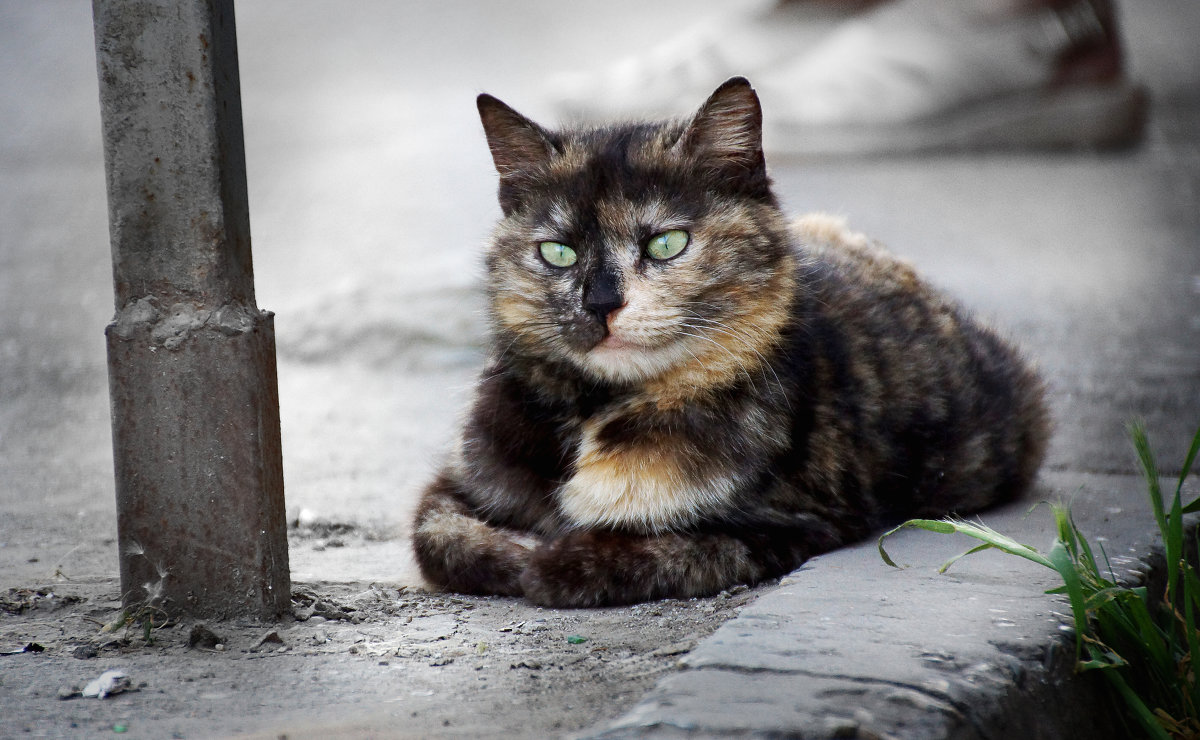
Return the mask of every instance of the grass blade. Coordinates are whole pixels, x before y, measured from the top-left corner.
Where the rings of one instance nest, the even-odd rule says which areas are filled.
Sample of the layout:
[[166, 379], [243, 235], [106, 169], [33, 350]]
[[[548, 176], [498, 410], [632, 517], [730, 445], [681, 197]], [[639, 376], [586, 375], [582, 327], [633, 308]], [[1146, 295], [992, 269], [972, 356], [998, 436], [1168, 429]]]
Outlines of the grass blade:
[[1183, 520], [1180, 491], [1177, 490], [1174, 495], [1170, 514], [1167, 521], [1167, 530], [1162, 533], [1163, 537], [1168, 568], [1168, 582], [1166, 594], [1166, 600], [1169, 607], [1174, 606], [1177, 593], [1179, 567], [1185, 560], [1183, 551]]
[[990, 549], [995, 549], [995, 545], [989, 543], [985, 543], [974, 547], [949, 559], [940, 566], [938, 570], [938, 574], [943, 574], [957, 561], [969, 555]]
[[[1200, 428], [1198, 428], [1196, 433], [1193, 438], [1179, 477], [1176, 491], [1181, 494], [1183, 485], [1190, 472], [1200, 450]], [[1193, 513], [1200, 510], [1200, 497], [1199, 497], [1183, 508], [1183, 513]]]
[[1200, 666], [1200, 633], [1197, 628], [1197, 616], [1196, 609], [1200, 602], [1200, 579], [1191, 565], [1185, 562], [1183, 578], [1184, 610], [1185, 621], [1181, 626], [1185, 634], [1188, 647], [1188, 665], [1192, 672], [1186, 690], [1194, 717], [1200, 706], [1200, 681], [1196, 680], [1195, 672], [1196, 666]]
[[1198, 428], [1191, 442], [1189, 450], [1185, 458], [1181, 471], [1178, 483], [1180, 490], [1184, 482], [1190, 473], [1198, 454], [1200, 454], [1200, 428]]
[[1131, 688], [1117, 670], [1107, 670], [1102, 673], [1122, 697], [1149, 738], [1154, 738], [1158, 740], [1171, 740], [1170, 736], [1157, 717], [1146, 705], [1139, 695]]
[[1155, 518], [1161, 532], [1166, 530], [1166, 525], [1162, 494], [1159, 483], [1157, 467], [1152, 451], [1150, 447], [1144, 425], [1140, 422], [1135, 422], [1129, 426], [1129, 433], [1133, 442], [1142, 471], [1148, 487]]
[[[1085, 599], [1082, 584], [1075, 569], [1075, 564], [1065, 543], [1060, 540], [1055, 542], [1048, 555], [1052, 568], [1058, 572], [1064, 583], [1075, 623], [1074, 627], [1077, 635], [1081, 637], [1090, 633]], [[1083, 643], [1081, 639], [1076, 642], [1077, 661], [1080, 656]]]
[[1012, 539], [983, 525], [955, 519], [932, 520], [920, 519], [909, 520], [880, 536], [877, 544], [880, 555], [884, 562], [893, 567], [900, 567], [892, 560], [883, 547], [883, 541], [903, 529], [916, 528], [941, 534], [961, 534], [983, 541], [987, 547], [979, 546], [949, 561], [943, 566], [942, 570], [964, 555], [982, 550], [994, 548], [1010, 554], [1018, 556], [1049, 568], [1054, 568], [1053, 564], [1035, 549]]
[[[1175, 592], [1179, 546], [1168, 534], [1173, 530], [1164, 509], [1164, 502], [1159, 480], [1157, 467], [1143, 423], [1135, 422], [1129, 426], [1129, 430], [1147, 486], [1156, 522], [1163, 538], [1167, 564], [1167, 597], [1169, 601]], [[1172, 509], [1176, 526], [1181, 528], [1180, 514]], [[1177, 544], [1173, 550], [1172, 544]]]
[[1101, 589], [1110, 583], [1101, 576], [1100, 569], [1089, 542], [1075, 524], [1069, 510], [1063, 510], [1072, 531], [1077, 538], [1079, 550], [1076, 554], [1076, 560], [1084, 569], [1089, 577], [1095, 581], [1094, 586]]

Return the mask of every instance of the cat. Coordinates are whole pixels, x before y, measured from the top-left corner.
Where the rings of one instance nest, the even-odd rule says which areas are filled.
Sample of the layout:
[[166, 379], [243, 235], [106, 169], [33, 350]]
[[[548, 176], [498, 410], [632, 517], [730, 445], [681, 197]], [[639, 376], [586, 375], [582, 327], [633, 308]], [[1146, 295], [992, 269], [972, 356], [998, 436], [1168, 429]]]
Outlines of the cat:
[[1018, 497], [1034, 480], [1049, 436], [1043, 384], [1014, 349], [917, 276], [913, 269], [837, 219], [817, 214], [787, 223], [771, 188], [761, 144], [761, 108], [756, 92], [743, 77], [722, 84], [689, 120], [550, 131], [487, 94], [476, 101], [499, 180], [501, 218], [485, 256], [491, 351], [461, 432], [445, 464], [421, 495], [413, 528], [413, 549], [424, 578], [437, 587], [460, 592], [522, 596], [543, 606], [584, 607], [706, 595], [785, 574], [812, 556], [854, 541], [896, 518], [970, 512]]

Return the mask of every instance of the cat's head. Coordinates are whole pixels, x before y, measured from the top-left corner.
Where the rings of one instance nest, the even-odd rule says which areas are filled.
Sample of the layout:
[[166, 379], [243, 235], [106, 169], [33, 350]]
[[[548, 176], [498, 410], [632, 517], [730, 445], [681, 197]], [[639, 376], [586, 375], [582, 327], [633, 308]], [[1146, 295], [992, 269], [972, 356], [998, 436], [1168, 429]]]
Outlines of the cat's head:
[[719, 87], [689, 120], [554, 131], [543, 128], [489, 95], [478, 96], [478, 106], [492, 156], [500, 175], [499, 200], [504, 214], [487, 254], [488, 290], [498, 349], [575, 366], [592, 379], [634, 384], [675, 375], [679, 382], [718, 381], [751, 372], [787, 317], [795, 260], [766, 171], [761, 144], [761, 112], [757, 96], [747, 80], [735, 77]]

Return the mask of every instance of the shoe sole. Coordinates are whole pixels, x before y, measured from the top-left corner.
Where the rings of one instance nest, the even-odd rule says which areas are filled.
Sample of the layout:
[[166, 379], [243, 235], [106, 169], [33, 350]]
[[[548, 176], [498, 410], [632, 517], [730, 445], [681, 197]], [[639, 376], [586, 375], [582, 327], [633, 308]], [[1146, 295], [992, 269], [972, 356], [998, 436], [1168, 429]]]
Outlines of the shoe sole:
[[764, 147], [770, 157], [857, 157], [998, 150], [1109, 149], [1132, 145], [1141, 139], [1148, 111], [1148, 96], [1142, 87], [1123, 82], [1100, 85], [1078, 85], [1054, 91], [1021, 94], [973, 105], [936, 117], [902, 125], [859, 127], [812, 127], [765, 120]]

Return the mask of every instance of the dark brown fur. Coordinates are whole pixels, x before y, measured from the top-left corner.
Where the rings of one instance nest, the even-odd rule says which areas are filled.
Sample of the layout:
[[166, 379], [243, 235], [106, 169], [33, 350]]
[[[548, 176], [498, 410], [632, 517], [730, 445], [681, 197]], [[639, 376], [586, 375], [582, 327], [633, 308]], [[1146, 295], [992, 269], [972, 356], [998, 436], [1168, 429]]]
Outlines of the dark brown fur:
[[[700, 595], [786, 573], [814, 554], [854, 541], [896, 517], [973, 511], [1018, 496], [1035, 477], [1048, 435], [1040, 381], [1007, 345], [922, 281], [912, 269], [829, 217], [811, 216], [787, 226], [770, 189], [761, 150], [759, 101], [745, 79], [723, 84], [689, 122], [556, 132], [544, 130], [487, 95], [478, 104], [500, 179], [501, 222], [487, 255], [493, 350], [457, 445], [437, 479], [425, 491], [416, 516], [413, 547], [425, 578], [441, 587], [464, 592], [521, 595], [543, 605], [584, 606]], [[689, 232], [688, 248], [671, 260], [650, 259], [646, 240], [670, 228]], [[543, 240], [571, 245], [579, 260], [568, 267], [554, 267], [536, 255]]]

